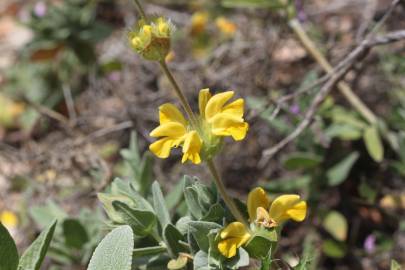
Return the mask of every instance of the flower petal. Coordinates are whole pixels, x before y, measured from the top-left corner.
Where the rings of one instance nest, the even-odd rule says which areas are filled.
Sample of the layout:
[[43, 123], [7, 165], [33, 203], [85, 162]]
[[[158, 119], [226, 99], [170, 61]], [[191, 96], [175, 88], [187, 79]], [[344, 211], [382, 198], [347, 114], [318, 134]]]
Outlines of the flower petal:
[[195, 165], [201, 163], [201, 159], [199, 154], [201, 149], [202, 143], [202, 141], [196, 131], [192, 131], [186, 134], [184, 143], [183, 148], [183, 154], [182, 163], [186, 162], [188, 160], [192, 161]]
[[244, 100], [240, 98], [225, 106], [222, 111], [224, 113], [230, 114], [236, 117], [241, 118], [243, 117], [244, 109]]
[[222, 255], [228, 258], [230, 258], [236, 255], [236, 250], [250, 239], [251, 236], [247, 230], [244, 224], [240, 222], [232, 222], [225, 228], [221, 231], [220, 236], [222, 240], [218, 244], [218, 248]]
[[225, 228], [221, 231], [220, 236], [222, 239], [231, 238], [233, 237], [240, 238], [244, 237], [248, 233], [244, 224], [240, 222], [232, 222]]
[[159, 140], [158, 140], [150, 145], [149, 147], [150, 151], [160, 158], [167, 158], [170, 154], [171, 148], [175, 145], [176, 141], [170, 138], [167, 137]]
[[186, 128], [181, 124], [177, 122], [168, 122], [159, 126], [153, 130], [151, 131], [150, 136], [153, 137], [169, 137], [173, 139], [178, 139], [186, 134]]
[[210, 93], [208, 88], [206, 88], [201, 90], [200, 89], [198, 101], [199, 103], [199, 109], [201, 117], [205, 118], [205, 109], [209, 100], [211, 97], [211, 93]]
[[278, 223], [286, 220], [291, 218], [296, 221], [301, 221], [305, 218], [307, 205], [305, 201], [300, 200], [300, 196], [291, 194], [289, 195], [283, 195], [276, 198], [272, 203], [270, 207], [269, 213], [270, 217]]
[[238, 238], [228, 238], [230, 239], [223, 240], [218, 243], [218, 249], [223, 256], [227, 258], [235, 257], [237, 249], [237, 245], [239, 241]]
[[213, 117], [217, 114], [222, 112], [223, 107], [226, 102], [233, 97], [234, 93], [233, 91], [229, 91], [221, 93], [220, 93], [213, 96], [208, 100], [205, 110], [205, 116], [207, 120], [211, 119]]
[[307, 206], [306, 202], [305, 201], [301, 201], [295, 205], [294, 208], [291, 209], [287, 211], [287, 213], [290, 217], [292, 219], [299, 222], [304, 220], [306, 216]]
[[247, 205], [250, 222], [254, 222], [256, 220], [257, 216], [257, 209], [260, 207], [265, 208], [263, 209], [268, 209], [270, 202], [266, 193], [263, 188], [259, 187], [258, 187], [254, 189], [248, 194]]
[[232, 136], [234, 140], [238, 141], [244, 139], [246, 135], [249, 125], [245, 122], [244, 122], [242, 118], [236, 117], [230, 114], [224, 113], [220, 113], [211, 118], [210, 122], [212, 125], [212, 134], [219, 136]]
[[168, 103], [164, 104], [159, 107], [159, 116], [160, 124], [162, 124], [170, 122], [175, 122], [180, 123], [184, 126], [186, 126], [187, 122], [182, 114], [177, 107], [172, 104]]

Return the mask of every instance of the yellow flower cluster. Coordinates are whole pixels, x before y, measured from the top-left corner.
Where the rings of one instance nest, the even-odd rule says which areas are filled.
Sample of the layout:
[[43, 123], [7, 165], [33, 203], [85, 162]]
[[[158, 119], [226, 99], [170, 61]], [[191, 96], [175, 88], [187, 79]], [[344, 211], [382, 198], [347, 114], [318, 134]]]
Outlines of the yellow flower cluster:
[[170, 50], [170, 39], [171, 31], [172, 27], [169, 21], [162, 17], [160, 17], [147, 24], [144, 20], [139, 23], [139, 29], [135, 31], [130, 32], [129, 36], [131, 47], [138, 53], [148, 60], [160, 61], [165, 59]]
[[[194, 13], [191, 18], [191, 34], [192, 36], [196, 36], [206, 31], [207, 25], [210, 19], [210, 16], [208, 12], [204, 11], [201, 11]], [[222, 16], [215, 18], [215, 24], [218, 29], [224, 34], [230, 36], [232, 36], [237, 30], [237, 26], [233, 22], [226, 18]]]
[[[247, 205], [249, 218], [253, 228], [259, 227], [269, 229], [278, 226], [283, 222], [289, 219], [300, 222], [305, 219], [307, 208], [306, 202], [301, 200], [299, 195], [292, 194], [282, 195], [276, 198], [271, 202], [266, 193], [262, 188], [258, 187], [251, 191], [248, 196]], [[243, 245], [250, 239], [251, 235], [248, 229], [245, 225], [239, 222], [231, 222], [226, 228], [221, 231], [220, 236], [221, 240], [218, 245], [218, 248], [222, 255], [228, 258], [235, 256], [237, 249]]]
[[244, 106], [244, 99], [238, 99], [229, 103], [229, 101], [234, 95], [233, 91], [223, 92], [212, 96], [209, 89], [202, 89], [199, 94], [199, 108], [200, 114], [197, 120], [196, 126], [187, 121], [177, 107], [169, 103], [160, 106], [159, 111], [159, 117], [160, 125], [151, 132], [150, 136], [155, 137], [160, 139], [150, 145], [149, 149], [157, 156], [161, 158], [167, 158], [170, 154], [171, 149], [182, 145], [183, 158], [182, 162], [189, 160], [195, 164], [199, 164], [203, 158], [209, 159], [217, 152], [220, 146], [222, 137], [226, 136], [230, 136], [237, 141], [244, 139], [248, 129], [248, 124], [243, 120]]
[[224, 17], [220, 16], [222, 17], [218, 17], [215, 22], [219, 30], [223, 33], [230, 36], [234, 35], [237, 29], [237, 26], [232, 22]]
[[209, 18], [209, 16], [208, 12], [202, 11], [201, 11], [193, 14], [191, 18], [191, 35], [197, 35], [205, 31], [206, 30], [206, 26], [208, 22]]

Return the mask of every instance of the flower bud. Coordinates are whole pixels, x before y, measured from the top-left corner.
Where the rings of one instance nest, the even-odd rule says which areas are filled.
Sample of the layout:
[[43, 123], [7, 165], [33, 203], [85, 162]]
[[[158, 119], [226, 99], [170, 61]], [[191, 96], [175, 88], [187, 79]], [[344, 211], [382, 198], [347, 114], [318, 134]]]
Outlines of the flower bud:
[[161, 17], [153, 20], [149, 23], [145, 23], [144, 21], [140, 21], [138, 29], [130, 33], [129, 38], [131, 47], [138, 53], [143, 57], [148, 60], [157, 61], [161, 61], [165, 59], [170, 50], [170, 39], [172, 27], [169, 21]]

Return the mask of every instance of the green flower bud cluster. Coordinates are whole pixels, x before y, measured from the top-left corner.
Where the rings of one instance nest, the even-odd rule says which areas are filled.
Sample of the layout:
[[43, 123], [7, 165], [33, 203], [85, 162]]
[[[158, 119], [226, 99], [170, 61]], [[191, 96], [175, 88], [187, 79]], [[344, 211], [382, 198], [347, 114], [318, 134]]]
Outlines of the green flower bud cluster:
[[172, 29], [171, 23], [163, 17], [158, 18], [153, 20], [149, 23], [145, 22], [144, 20], [140, 21], [138, 28], [134, 31], [130, 32], [129, 38], [131, 47], [144, 58], [148, 60], [155, 61], [163, 61], [169, 52], [171, 44], [170, 40]]

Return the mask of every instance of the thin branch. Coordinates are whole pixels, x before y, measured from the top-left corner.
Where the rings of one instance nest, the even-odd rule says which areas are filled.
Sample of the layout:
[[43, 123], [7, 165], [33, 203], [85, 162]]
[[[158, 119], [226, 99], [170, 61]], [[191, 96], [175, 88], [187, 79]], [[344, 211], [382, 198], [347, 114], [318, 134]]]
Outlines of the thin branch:
[[71, 89], [69, 85], [65, 84], [63, 84], [62, 87], [64, 97], [68, 112], [70, 120], [72, 123], [76, 123], [77, 119], [77, 114], [75, 108], [75, 106]]
[[85, 139], [85, 141], [91, 141], [97, 138], [105, 136], [111, 133], [126, 129], [134, 127], [132, 121], [125, 121], [123, 122], [118, 124], [111, 127], [100, 129], [88, 135]]
[[20, 96], [21, 99], [39, 113], [46, 116], [59, 122], [64, 126], [69, 127], [67, 128], [72, 128], [68, 118], [61, 114], [49, 108], [37, 103], [32, 101], [24, 96]]
[[405, 30], [402, 30], [389, 33], [383, 36], [376, 37], [370, 40], [365, 40], [358, 46], [342, 61], [332, 70], [330, 78], [322, 87], [315, 97], [306, 113], [303, 120], [296, 128], [296, 129], [281, 141], [274, 146], [263, 151], [263, 157], [259, 165], [261, 168], [265, 165], [271, 157], [285, 147], [289, 143], [295, 139], [310, 125], [317, 110], [327, 96], [338, 82], [343, 79], [343, 78], [361, 58], [366, 56], [367, 53], [372, 47], [398, 41], [405, 39]]

